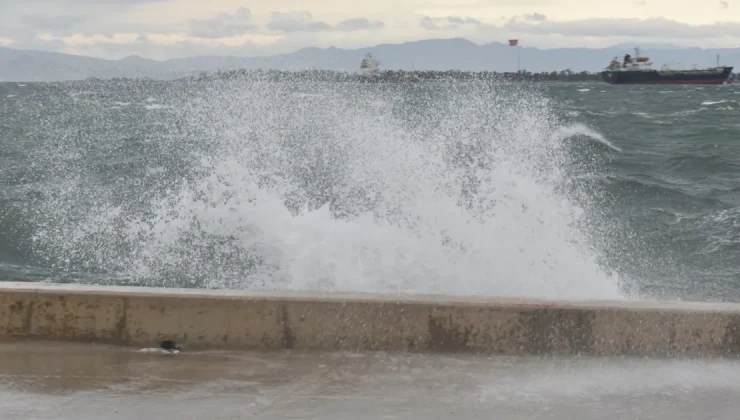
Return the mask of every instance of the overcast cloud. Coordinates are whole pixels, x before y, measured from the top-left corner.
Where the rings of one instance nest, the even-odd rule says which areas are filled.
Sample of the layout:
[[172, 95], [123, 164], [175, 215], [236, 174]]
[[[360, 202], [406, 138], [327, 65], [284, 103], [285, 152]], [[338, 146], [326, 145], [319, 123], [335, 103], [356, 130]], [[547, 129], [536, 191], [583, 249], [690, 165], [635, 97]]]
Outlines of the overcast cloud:
[[382, 21], [374, 20], [370, 20], [366, 18], [356, 18], [352, 19], [345, 20], [336, 25], [336, 29], [344, 31], [352, 31], [370, 29], [379, 29], [384, 27], [385, 25]]
[[244, 8], [240, 8], [232, 13], [220, 13], [214, 17], [209, 19], [190, 20], [190, 34], [196, 37], [211, 38], [221, 38], [244, 34], [255, 31], [259, 28], [251, 22], [251, 10]]
[[158, 59], [192, 56], [197, 54], [262, 55], [289, 52], [308, 46], [356, 48], [384, 43], [394, 43], [433, 38], [463, 37], [478, 43], [503, 42], [516, 37], [524, 47], [602, 47], [625, 42], [637, 44], [669, 43], [681, 46], [716, 47], [735, 47], [740, 45], [740, 12], [736, 12], [732, 0], [717, 0], [711, 8], [705, 4], [662, 0], [632, 0], [628, 3], [606, 3], [589, 0], [377, 0], [361, 3], [332, 0], [315, 1], [275, 0], [264, 2], [229, 0], [206, 2], [199, 0], [0, 0], [0, 46], [63, 52], [109, 58], [137, 55]]
[[63, 15], [53, 16], [42, 14], [36, 14], [32, 15], [22, 15], [20, 18], [21, 23], [31, 29], [41, 30], [55, 32], [69, 33], [74, 29], [78, 27], [87, 20], [86, 17], [78, 15]]
[[650, 19], [594, 19], [565, 22], [554, 22], [544, 19], [536, 24], [532, 24], [514, 19], [506, 23], [505, 28], [515, 31], [535, 33], [549, 35], [555, 34], [576, 37], [595, 37], [602, 36], [606, 33], [615, 36], [622, 36], [638, 38], [665, 37], [705, 39], [715, 37], [719, 35], [740, 38], [740, 22], [717, 23], [706, 25], [690, 25], [661, 18], [652, 18]]
[[458, 29], [463, 25], [481, 25], [480, 21], [468, 17], [449, 16], [441, 18], [437, 18], [423, 17], [420, 23], [421, 27], [425, 29], [434, 31], [443, 30], [453, 30]]

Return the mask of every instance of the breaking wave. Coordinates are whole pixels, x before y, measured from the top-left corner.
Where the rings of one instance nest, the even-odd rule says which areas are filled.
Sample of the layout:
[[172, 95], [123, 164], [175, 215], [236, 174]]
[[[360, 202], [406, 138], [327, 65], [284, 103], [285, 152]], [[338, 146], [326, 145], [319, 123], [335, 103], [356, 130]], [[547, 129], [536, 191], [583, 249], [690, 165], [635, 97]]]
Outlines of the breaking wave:
[[[47, 152], [59, 178], [44, 187], [43, 196], [26, 217], [32, 224], [31, 249], [58, 270], [99, 274], [97, 282], [162, 286], [254, 289], [292, 289], [577, 298], [619, 298], [618, 277], [599, 267], [599, 250], [587, 233], [589, 224], [601, 223], [587, 187], [573, 189], [572, 177], [588, 177], [588, 173], [573, 173], [576, 143], [566, 139], [583, 135], [619, 151], [595, 130], [563, 120], [555, 104], [540, 93], [521, 86], [451, 83], [447, 86], [374, 86], [295, 83], [280, 84], [243, 80], [182, 87], [181, 97], [155, 98], [157, 102], [175, 104], [170, 115], [158, 113], [156, 125], [168, 127], [161, 134], [137, 139], [107, 139], [95, 153], [101, 156], [120, 151], [115, 170], [126, 171], [124, 176], [113, 177], [91, 164], [89, 155], [58, 138], [65, 153]], [[130, 98], [111, 98], [111, 102], [128, 103]]]

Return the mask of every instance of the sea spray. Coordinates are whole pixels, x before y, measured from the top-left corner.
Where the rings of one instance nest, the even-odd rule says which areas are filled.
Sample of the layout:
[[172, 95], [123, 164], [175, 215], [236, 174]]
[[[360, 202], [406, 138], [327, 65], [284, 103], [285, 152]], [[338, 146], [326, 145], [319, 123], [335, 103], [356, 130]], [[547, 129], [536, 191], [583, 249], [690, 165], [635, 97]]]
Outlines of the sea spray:
[[33, 215], [32, 247], [36, 254], [67, 271], [100, 273], [111, 282], [159, 286], [325, 290], [578, 298], [618, 298], [617, 278], [597, 265], [599, 250], [581, 228], [592, 222], [587, 191], [564, 188], [572, 176], [573, 145], [563, 138], [594, 133], [568, 124], [559, 115], [556, 105], [533, 89], [518, 85], [443, 82], [428, 86], [329, 84], [302, 82], [279, 83], [240, 80], [188, 86], [188, 95], [160, 99], [177, 118], [166, 122], [171, 131], [136, 147], [156, 147], [165, 157], [121, 181], [96, 178], [82, 158], [66, 164], [53, 191], [47, 191]]

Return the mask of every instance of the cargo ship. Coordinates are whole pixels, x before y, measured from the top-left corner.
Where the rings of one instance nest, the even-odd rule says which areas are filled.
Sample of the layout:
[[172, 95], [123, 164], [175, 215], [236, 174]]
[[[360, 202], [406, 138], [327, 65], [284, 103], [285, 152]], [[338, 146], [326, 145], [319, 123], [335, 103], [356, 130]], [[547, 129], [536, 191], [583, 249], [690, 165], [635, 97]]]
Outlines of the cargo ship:
[[639, 48], [635, 48], [635, 58], [626, 53], [621, 63], [616, 56], [601, 74], [602, 80], [611, 84], [722, 84], [729, 83], [733, 68], [729, 66], [719, 66], [719, 63], [714, 67], [672, 70], [664, 66], [659, 70], [653, 68], [649, 57], [640, 57]]

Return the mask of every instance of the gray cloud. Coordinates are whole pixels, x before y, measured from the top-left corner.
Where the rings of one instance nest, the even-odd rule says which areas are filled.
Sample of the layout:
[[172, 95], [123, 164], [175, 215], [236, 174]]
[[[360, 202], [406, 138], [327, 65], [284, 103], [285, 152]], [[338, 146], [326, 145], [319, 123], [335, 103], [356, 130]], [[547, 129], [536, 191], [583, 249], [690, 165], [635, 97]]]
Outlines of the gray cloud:
[[727, 1], [720, 1], [720, 8], [726, 9], [729, 8], [729, 5]]
[[530, 21], [541, 22], [547, 20], [547, 19], [546, 15], [535, 12], [536, 13], [525, 15], [524, 17], [525, 19]]
[[[227, 56], [261, 55], [270, 52], [260, 45], [247, 44], [235, 46], [223, 45], [203, 45], [187, 41], [178, 42], [165, 46], [152, 41], [145, 35], [141, 35], [134, 43], [120, 44], [116, 43], [102, 42], [90, 45], [79, 45], [72, 48], [66, 48], [66, 52], [116, 59], [129, 56], [138, 56], [158, 60], [177, 58], [181, 59], [196, 56], [216, 56], [220, 55]], [[202, 64], [204, 59], [199, 59]]]
[[464, 18], [453, 16], [449, 16], [445, 19], [451, 24], [472, 24], [476, 25], [481, 24], [481, 22], [477, 20], [470, 18]]
[[25, 31], [32, 30], [32, 39], [41, 33], [49, 33], [55, 36], [64, 36], [74, 34], [90, 35], [94, 34], [111, 35], [119, 33], [143, 33], [155, 31], [162, 33], [181, 31], [183, 23], [164, 17], [155, 23], [138, 21], [130, 18], [130, 9], [148, 4], [162, 4], [163, 2], [176, 0], [0, 0], [0, 31], [5, 36], [30, 38]]
[[274, 31], [279, 31], [288, 33], [293, 32], [318, 32], [339, 30], [340, 31], [354, 31], [372, 29], [379, 29], [385, 27], [385, 24], [381, 21], [364, 18], [355, 18], [342, 21], [336, 25], [331, 25], [323, 21], [318, 21], [314, 20], [310, 12], [306, 11], [281, 13], [282, 12], [274, 12], [269, 23], [268, 22], [267, 28]]
[[251, 19], [251, 11], [246, 8], [240, 8], [232, 13], [221, 13], [213, 18], [209, 19], [194, 20], [190, 22], [190, 34], [193, 36], [207, 38], [218, 38], [239, 35], [255, 31], [258, 27], [250, 23]]
[[386, 25], [381, 21], [376, 20], [372, 21], [366, 18], [356, 18], [343, 21], [336, 25], [336, 29], [346, 31], [352, 31], [370, 29], [378, 29], [382, 28]]
[[425, 29], [430, 30], [437, 30], [441, 29], [435, 22], [433, 18], [427, 17], [423, 17], [420, 22], [420, 26]]
[[420, 22], [421, 27], [428, 30], [448, 30], [460, 28], [460, 25], [481, 25], [480, 21], [470, 18], [465, 18], [454, 16], [449, 16], [444, 18], [437, 18], [423, 17]]
[[37, 30], [45, 30], [57, 33], [57, 32], [61, 32], [65, 33], [77, 27], [86, 21], [88, 19], [83, 16], [67, 15], [69, 16], [60, 16], [40, 15], [24, 15], [20, 18], [22, 23], [27, 26]]
[[551, 35], [557, 34], [569, 36], [604, 37], [660, 37], [683, 38], [706, 38], [715, 37], [719, 33], [729, 36], [740, 36], [740, 23], [719, 23], [708, 25], [698, 25], [694, 26], [662, 18], [640, 19], [613, 19], [603, 18], [562, 22], [544, 21], [535, 24], [522, 22], [516, 19], [512, 19], [505, 25], [505, 29], [518, 32]]
[[273, 12], [271, 19], [267, 26], [270, 30], [286, 32], [316, 32], [330, 30], [331, 26], [327, 22], [313, 20], [311, 13], [306, 11], [299, 12], [289, 12], [285, 13], [277, 12]]

